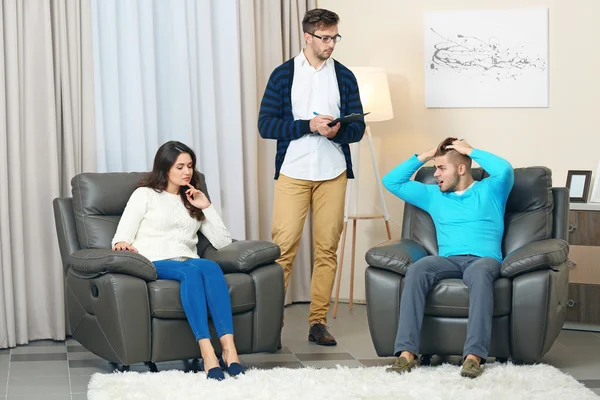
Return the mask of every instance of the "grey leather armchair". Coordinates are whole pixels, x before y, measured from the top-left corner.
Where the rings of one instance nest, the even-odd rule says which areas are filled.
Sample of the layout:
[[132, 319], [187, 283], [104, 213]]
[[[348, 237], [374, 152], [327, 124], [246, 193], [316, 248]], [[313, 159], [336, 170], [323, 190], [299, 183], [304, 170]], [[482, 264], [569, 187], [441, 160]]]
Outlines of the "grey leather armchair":
[[[501, 268], [501, 277], [495, 282], [493, 327], [489, 356], [523, 362], [537, 362], [549, 350], [563, 326], [567, 299], [568, 279], [568, 218], [569, 196], [567, 188], [552, 188], [551, 171], [545, 167], [515, 168], [515, 181], [507, 203], [505, 218], [505, 230], [502, 247], [504, 258]], [[399, 319], [400, 301], [405, 273], [412, 263], [427, 255], [436, 255], [438, 250], [434, 225], [429, 214], [409, 204], [405, 204], [402, 232], [402, 239], [385, 242], [369, 250], [366, 255], [366, 294], [369, 329], [378, 356], [391, 356], [394, 352], [394, 345]], [[427, 296], [425, 316], [421, 332], [420, 353], [424, 355], [423, 360], [427, 364], [431, 355], [461, 355], [465, 339], [468, 316], [468, 290], [462, 280], [450, 279], [439, 282]], [[433, 167], [424, 167], [417, 172], [415, 181], [434, 184]], [[479, 168], [472, 171], [478, 181], [487, 175]]]
[[[133, 363], [145, 362], [154, 370], [155, 362], [194, 359], [200, 357], [199, 347], [185, 317], [179, 294], [179, 281], [157, 280], [156, 270], [150, 261], [137, 253], [111, 252], [111, 241], [125, 206], [141, 177], [141, 173], [83, 173], [72, 178], [72, 198], [56, 198], [53, 203], [60, 250], [65, 272], [65, 289], [68, 329], [73, 337], [91, 352], [124, 368]], [[231, 298], [236, 346], [240, 354], [276, 351], [282, 326], [284, 297], [283, 275], [281, 265], [274, 263], [281, 251], [274, 243], [259, 241], [237, 241], [218, 251], [199, 232], [198, 255], [216, 261], [224, 271]], [[210, 327], [216, 352], [221, 351], [211, 320]], [[208, 194], [203, 174], [199, 189]]]

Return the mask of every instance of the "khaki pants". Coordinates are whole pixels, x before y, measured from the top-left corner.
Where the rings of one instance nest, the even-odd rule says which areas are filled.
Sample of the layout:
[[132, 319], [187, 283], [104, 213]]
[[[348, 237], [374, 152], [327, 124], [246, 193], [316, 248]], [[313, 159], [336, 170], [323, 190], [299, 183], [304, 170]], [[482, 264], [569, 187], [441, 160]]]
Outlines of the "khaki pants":
[[288, 286], [293, 262], [298, 250], [303, 227], [309, 206], [311, 207], [313, 222], [313, 234], [315, 251], [313, 271], [311, 281], [311, 300], [309, 318], [309, 324], [320, 323], [325, 324], [337, 267], [337, 250], [343, 224], [347, 176], [345, 171], [337, 177], [327, 181], [312, 181], [293, 179], [281, 174], [275, 184], [274, 211], [272, 229], [272, 240], [281, 248], [281, 255], [277, 262], [284, 268], [284, 278], [286, 291]]

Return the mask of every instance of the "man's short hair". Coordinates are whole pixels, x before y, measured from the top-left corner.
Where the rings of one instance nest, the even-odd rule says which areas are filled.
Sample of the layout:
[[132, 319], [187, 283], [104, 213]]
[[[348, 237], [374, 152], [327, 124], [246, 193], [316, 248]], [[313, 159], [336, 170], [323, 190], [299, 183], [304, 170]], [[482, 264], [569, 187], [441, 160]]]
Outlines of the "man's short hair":
[[336, 26], [339, 22], [339, 16], [335, 13], [329, 10], [316, 8], [311, 10], [307, 11], [304, 17], [302, 22], [303, 32], [313, 33], [318, 30], [324, 27]]
[[444, 156], [448, 154], [449, 155], [449, 159], [453, 164], [457, 166], [464, 163], [470, 173], [473, 160], [468, 156], [462, 154], [453, 149], [448, 149], [447, 146], [452, 144], [455, 141], [459, 139], [455, 137], [448, 137], [438, 145], [438, 147], [435, 156], [436, 157]]

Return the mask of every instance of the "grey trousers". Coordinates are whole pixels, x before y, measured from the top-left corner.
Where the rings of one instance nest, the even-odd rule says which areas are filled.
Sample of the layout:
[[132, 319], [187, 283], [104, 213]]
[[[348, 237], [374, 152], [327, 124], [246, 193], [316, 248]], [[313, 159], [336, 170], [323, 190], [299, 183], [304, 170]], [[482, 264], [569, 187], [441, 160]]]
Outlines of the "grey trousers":
[[403, 351], [408, 351], [414, 354], [418, 354], [420, 333], [424, 316], [426, 296], [433, 286], [443, 279], [462, 279], [469, 289], [469, 314], [466, 340], [463, 351], [463, 357], [471, 354], [480, 356], [483, 360], [487, 357], [490, 343], [493, 313], [493, 286], [500, 273], [500, 262], [494, 258], [466, 255], [445, 257], [435, 256], [427, 256], [419, 260], [409, 267], [405, 280], [400, 307], [400, 317], [394, 351], [397, 356]]

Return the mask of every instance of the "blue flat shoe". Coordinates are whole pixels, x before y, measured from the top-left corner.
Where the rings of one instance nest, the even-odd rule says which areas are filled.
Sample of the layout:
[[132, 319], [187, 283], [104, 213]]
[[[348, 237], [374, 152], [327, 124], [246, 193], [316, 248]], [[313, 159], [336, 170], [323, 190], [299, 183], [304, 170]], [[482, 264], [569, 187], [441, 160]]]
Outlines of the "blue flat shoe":
[[[220, 367], [214, 367], [207, 371], [207, 379], [210, 379], [220, 381], [224, 380], [225, 378], [223, 371]], [[204, 360], [200, 360], [200, 370], [204, 371]]]
[[216, 381], [221, 381], [225, 379], [225, 376], [222, 369], [219, 367], [215, 367], [210, 369], [207, 373], [207, 379], [218, 380]]
[[245, 373], [244, 369], [240, 363], [235, 362], [231, 363], [228, 367], [222, 358], [219, 359], [219, 364], [221, 368], [227, 371], [230, 376], [233, 376], [244, 375]]

